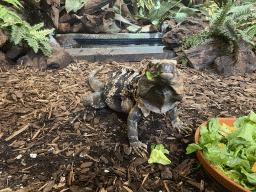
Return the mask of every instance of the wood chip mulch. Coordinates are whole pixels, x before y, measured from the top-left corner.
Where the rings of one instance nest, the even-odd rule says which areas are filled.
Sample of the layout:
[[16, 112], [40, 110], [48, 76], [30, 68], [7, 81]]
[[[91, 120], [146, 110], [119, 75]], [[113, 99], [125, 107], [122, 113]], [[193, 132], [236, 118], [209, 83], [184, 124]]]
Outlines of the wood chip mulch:
[[[161, 191], [165, 192], [176, 191], [190, 192], [199, 191], [228, 191], [206, 172], [202, 166], [196, 169], [199, 164], [195, 154], [185, 155], [187, 144], [193, 142], [193, 134], [189, 137], [184, 137], [174, 130], [164, 115], [152, 114], [148, 117], [142, 119], [138, 126], [141, 141], [147, 144], [150, 152], [150, 145], [162, 143], [171, 152], [167, 157], [173, 162], [169, 165], [148, 164], [147, 159], [138, 157], [130, 150], [126, 130], [126, 115], [114, 112], [108, 108], [89, 112], [80, 117], [72, 125], [71, 123], [80, 110], [84, 109], [82, 104], [83, 98], [93, 92], [88, 85], [88, 73], [99, 66], [104, 65], [103, 70], [96, 76], [103, 81], [107, 80], [113, 72], [119, 70], [123, 67], [138, 70], [142, 68], [146, 61], [139, 63], [119, 63], [115, 62], [103, 63], [91, 63], [84, 61], [79, 61], [64, 69], [58, 70], [43, 70], [36, 68], [20, 66], [0, 66], [0, 191], [18, 191], [22, 192], [35, 191], [70, 191], [74, 192], [85, 191], [110, 192], [114, 191], [123, 192], [132, 192]], [[223, 77], [212, 71], [206, 71], [200, 72], [190, 68], [179, 65], [180, 70], [184, 76], [184, 83], [185, 91], [184, 98], [178, 105], [180, 119], [195, 131], [199, 125], [210, 118], [217, 117], [237, 117], [249, 114], [251, 110], [256, 111], [256, 73], [248, 74], [244, 77]]]

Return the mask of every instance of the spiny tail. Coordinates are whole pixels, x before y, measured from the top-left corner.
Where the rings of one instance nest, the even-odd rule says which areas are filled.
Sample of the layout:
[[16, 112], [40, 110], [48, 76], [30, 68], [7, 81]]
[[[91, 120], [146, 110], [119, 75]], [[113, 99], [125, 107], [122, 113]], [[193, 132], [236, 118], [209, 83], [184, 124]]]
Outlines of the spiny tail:
[[102, 92], [104, 89], [105, 83], [98, 80], [94, 77], [98, 71], [100, 71], [103, 67], [102, 65], [101, 67], [95, 70], [90, 72], [89, 77], [89, 83], [92, 89], [96, 92]]

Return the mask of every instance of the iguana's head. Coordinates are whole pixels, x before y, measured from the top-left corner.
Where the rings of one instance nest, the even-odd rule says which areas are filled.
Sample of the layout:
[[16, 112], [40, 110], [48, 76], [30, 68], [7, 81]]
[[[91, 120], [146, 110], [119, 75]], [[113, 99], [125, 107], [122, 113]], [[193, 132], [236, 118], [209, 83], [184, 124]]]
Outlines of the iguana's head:
[[140, 79], [138, 83], [137, 95], [137, 99], [139, 103], [144, 105], [148, 110], [158, 113], [164, 113], [172, 109], [176, 101], [180, 101], [182, 99], [183, 87], [183, 81], [181, 75], [176, 67], [177, 61], [175, 60], [151, 60], [144, 69], [142, 73], [142, 77]]

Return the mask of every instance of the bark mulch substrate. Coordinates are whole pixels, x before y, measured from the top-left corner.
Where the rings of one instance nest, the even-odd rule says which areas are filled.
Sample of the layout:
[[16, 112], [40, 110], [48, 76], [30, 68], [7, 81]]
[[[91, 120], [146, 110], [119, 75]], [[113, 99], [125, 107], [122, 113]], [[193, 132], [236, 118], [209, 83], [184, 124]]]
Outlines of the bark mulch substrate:
[[[1, 66], [0, 78], [0, 189], [7, 191], [15, 190], [24, 191], [70, 191], [74, 192], [85, 191], [112, 191], [125, 192], [138, 191], [142, 192], [149, 191], [182, 191], [186, 192], [193, 191], [226, 191], [224, 187], [219, 184], [209, 176], [202, 166], [198, 168], [199, 164], [195, 154], [185, 155], [185, 149], [189, 143], [193, 141], [193, 135], [186, 137], [178, 134], [171, 126], [164, 115], [153, 114], [139, 122], [139, 131], [140, 139], [150, 147], [153, 144], [163, 144], [170, 152], [168, 158], [173, 162], [167, 166], [155, 164], [148, 164], [147, 160], [130, 153], [126, 131], [126, 115], [118, 114], [107, 108], [87, 113], [71, 125], [71, 122], [77, 114], [77, 111], [83, 109], [82, 101], [85, 96], [90, 94], [91, 90], [88, 84], [88, 72], [101, 65], [106, 66], [96, 77], [105, 81], [112, 72], [125, 67], [133, 69], [140, 69], [144, 63], [90, 63], [82, 61], [61, 70], [45, 71], [35, 68], [19, 66], [13, 67]], [[179, 115], [181, 120], [189, 125], [194, 130], [202, 123], [210, 118], [218, 116], [223, 117], [236, 117], [247, 115], [252, 110], [256, 111], [256, 73], [242, 77], [233, 77], [225, 78], [210, 71], [199, 72], [193, 69], [178, 65], [184, 76], [185, 97], [179, 105]]]

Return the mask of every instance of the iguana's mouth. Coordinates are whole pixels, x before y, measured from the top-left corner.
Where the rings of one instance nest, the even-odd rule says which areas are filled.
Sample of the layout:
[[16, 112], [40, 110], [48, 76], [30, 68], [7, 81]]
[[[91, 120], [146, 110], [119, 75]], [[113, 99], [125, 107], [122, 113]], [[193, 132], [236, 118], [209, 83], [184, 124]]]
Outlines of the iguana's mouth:
[[161, 106], [157, 106], [142, 98], [141, 97], [141, 101], [142, 101], [144, 106], [149, 110], [153, 112], [161, 114], [165, 113], [174, 107], [175, 103], [170, 102]]

